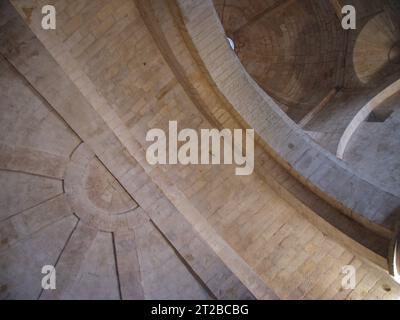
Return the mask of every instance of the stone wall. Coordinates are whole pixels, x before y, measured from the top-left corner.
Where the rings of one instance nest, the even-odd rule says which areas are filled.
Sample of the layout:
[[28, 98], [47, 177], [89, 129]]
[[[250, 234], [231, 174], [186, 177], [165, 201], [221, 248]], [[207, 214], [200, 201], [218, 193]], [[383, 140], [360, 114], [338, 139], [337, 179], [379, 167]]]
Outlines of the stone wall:
[[[151, 220], [154, 228], [126, 224], [136, 237], [133, 242], [131, 232], [120, 240], [118, 232], [96, 235], [99, 224], [77, 227], [71, 237], [70, 248], [59, 261], [61, 270], [75, 269], [82, 253], [75, 251], [76, 244], [82, 241], [85, 249], [94, 238], [98, 244], [89, 251], [80, 272], [84, 272], [96, 260], [92, 255], [107, 258], [111, 253], [110, 240], [115, 242], [118, 262], [118, 253], [132, 246], [144, 246], [150, 230], [154, 230], [156, 245], [162, 238], [185, 262], [185, 266], [200, 278], [200, 287], [193, 283], [189, 273], [187, 279], [190, 289], [184, 290], [172, 280], [167, 284], [186, 296], [242, 297], [275, 298], [272, 290], [281, 298], [394, 298], [400, 289], [386, 273], [326, 235], [272, 188], [259, 173], [246, 177], [235, 177], [233, 167], [205, 166], [149, 166], [144, 158], [146, 147], [145, 134], [150, 127], [167, 128], [168, 120], [178, 120], [180, 126], [198, 129], [222, 125], [215, 120], [238, 119], [238, 113], [228, 113], [230, 106], [224, 106], [227, 100], [214, 88], [207, 72], [194, 56], [183, 54], [191, 50], [190, 45], [180, 33], [174, 12], [179, 9], [174, 2], [148, 2], [87, 0], [79, 2], [79, 6], [63, 1], [53, 1], [60, 17], [58, 31], [47, 33], [40, 28], [40, 2], [36, 7], [25, 1], [13, 2], [42, 44], [22, 25], [17, 28], [9, 21], [9, 29], [1, 34], [0, 51], [76, 132], [90, 152], [78, 148], [72, 161], [81, 159], [78, 163], [96, 156], [134, 201], [145, 213], [145, 221]], [[135, 256], [127, 256], [118, 263], [122, 298], [137, 296]], [[142, 288], [150, 298], [161, 292], [156, 286], [165, 275], [159, 266], [164, 263], [151, 256], [143, 258], [140, 254], [142, 272], [153, 268], [156, 280], [149, 282], [151, 277], [141, 280]], [[341, 291], [341, 266], [351, 263], [358, 269], [357, 289], [351, 291]], [[79, 291], [79, 286], [72, 280], [78, 273], [65, 273], [63, 281], [64, 295], [56, 297], [61, 299]], [[200, 95], [208, 94], [224, 107], [219, 113], [202, 108]], [[115, 267], [111, 262], [98, 271], [108, 286], [115, 289], [115, 281], [109, 276]], [[161, 26], [155, 35], [149, 17], [145, 14], [158, 15]], [[71, 180], [82, 184], [79, 167], [71, 172]], [[220, 47], [219, 33], [209, 33], [210, 37], [216, 36], [214, 44]], [[88, 289], [92, 280], [89, 276], [83, 278], [83, 285]], [[277, 167], [273, 172], [284, 172], [276, 162], [267, 162]], [[180, 57], [172, 54], [176, 48], [182, 48]], [[167, 35], [176, 34], [176, 38], [163, 38], [163, 29]], [[3, 261], [9, 266], [9, 255], [5, 252]], [[26, 16], [26, 7], [33, 8], [32, 15]], [[153, 252], [151, 248], [143, 248], [139, 252]], [[178, 64], [186, 66], [183, 73]], [[124, 296], [124, 285], [129, 293]], [[292, 181], [286, 172], [285, 179]], [[197, 77], [198, 81], [186, 81]], [[82, 198], [78, 203], [86, 204]]]

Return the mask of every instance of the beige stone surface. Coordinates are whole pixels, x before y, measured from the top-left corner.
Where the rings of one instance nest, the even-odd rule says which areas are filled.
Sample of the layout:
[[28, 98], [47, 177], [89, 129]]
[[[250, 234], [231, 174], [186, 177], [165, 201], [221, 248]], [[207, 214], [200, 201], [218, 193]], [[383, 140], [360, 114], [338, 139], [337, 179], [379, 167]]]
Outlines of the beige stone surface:
[[[253, 84], [227, 46], [211, 2], [173, 1], [85, 0], [76, 5], [59, 0], [53, 1], [58, 13], [57, 32], [45, 32], [39, 27], [41, 1], [12, 1], [20, 15], [6, 2], [0, 4], [0, 69], [9, 71], [0, 74], [0, 82], [6, 99], [0, 101], [2, 124], [22, 116], [11, 107], [17, 101], [30, 113], [42, 115], [40, 125], [21, 117], [19, 131], [2, 132], [0, 175], [5, 187], [0, 194], [1, 215], [0, 292], [2, 298], [81, 299], [360, 299], [368, 298], [395, 299], [400, 295], [400, 288], [386, 272], [367, 259], [385, 263], [381, 251], [386, 242], [373, 233], [368, 240], [378, 241], [380, 249], [365, 247], [319, 217], [318, 211], [328, 210], [336, 220], [348, 223], [353, 234], [364, 235], [362, 225], [352, 229], [355, 222], [334, 209], [293, 178], [273, 157], [275, 153], [295, 163], [297, 174], [313, 180], [323, 193], [345, 196], [347, 191], [334, 180], [344, 176], [343, 183], [356, 178], [317, 147], [289, 121], [277, 107], [270, 111], [272, 100], [259, 91], [241, 89], [243, 79]], [[145, 159], [147, 129], [156, 127], [166, 129], [170, 120], [179, 120], [179, 126], [197, 129], [217, 127], [240, 128], [246, 126], [247, 116], [257, 120], [256, 173], [248, 177], [235, 177], [233, 166], [150, 166]], [[396, 201], [362, 181], [356, 180], [352, 199], [347, 199], [352, 219], [360, 212], [375, 215], [396, 205]], [[58, 288], [54, 291], [40, 291], [40, 266], [45, 261], [56, 266]], [[356, 289], [344, 291], [341, 286], [341, 267], [350, 263], [357, 268], [358, 280]], [[270, 128], [258, 126], [267, 112]], [[33, 8], [31, 17], [26, 17], [25, 7]], [[41, 159], [47, 159], [52, 165], [43, 167]], [[263, 139], [275, 131], [279, 136]], [[357, 203], [367, 193], [366, 203]], [[26, 255], [27, 250], [34, 250], [35, 254]], [[259, 102], [267, 109], [257, 109]], [[208, 63], [216, 63], [211, 71]], [[239, 109], [236, 101], [247, 110]], [[15, 85], [7, 80], [13, 77]]]

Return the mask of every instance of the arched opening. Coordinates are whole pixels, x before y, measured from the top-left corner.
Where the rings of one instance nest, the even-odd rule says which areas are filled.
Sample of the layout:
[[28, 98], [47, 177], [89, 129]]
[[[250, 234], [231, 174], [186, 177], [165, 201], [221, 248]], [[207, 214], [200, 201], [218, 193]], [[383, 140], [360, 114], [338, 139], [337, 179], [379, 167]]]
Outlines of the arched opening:
[[231, 50], [235, 50], [235, 44], [233, 40], [231, 38], [227, 37], [227, 39], [231, 48], [233, 49]]

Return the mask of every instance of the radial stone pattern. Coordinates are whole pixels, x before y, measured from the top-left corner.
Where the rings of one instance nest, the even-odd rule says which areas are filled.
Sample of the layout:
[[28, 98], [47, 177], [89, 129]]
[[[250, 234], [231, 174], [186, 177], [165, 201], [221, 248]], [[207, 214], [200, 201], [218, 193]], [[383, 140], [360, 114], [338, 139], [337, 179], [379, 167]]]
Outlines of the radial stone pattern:
[[400, 64], [400, 42], [398, 42], [394, 44], [390, 50], [389, 55], [389, 61], [394, 64]]

